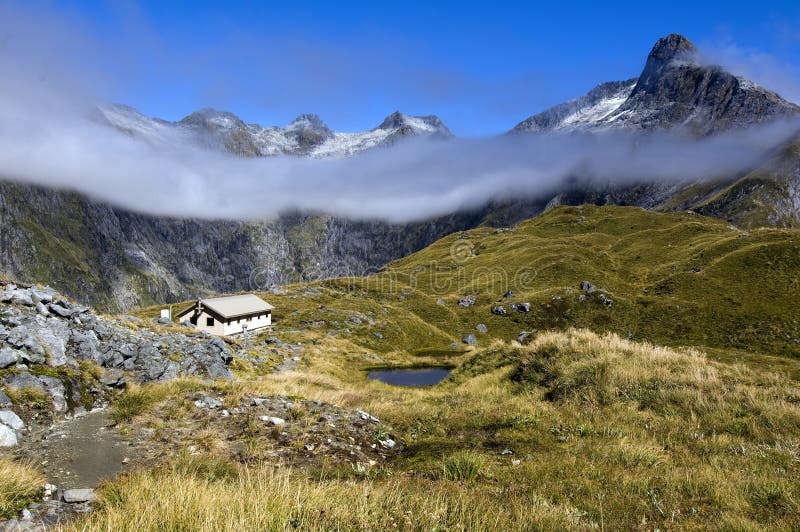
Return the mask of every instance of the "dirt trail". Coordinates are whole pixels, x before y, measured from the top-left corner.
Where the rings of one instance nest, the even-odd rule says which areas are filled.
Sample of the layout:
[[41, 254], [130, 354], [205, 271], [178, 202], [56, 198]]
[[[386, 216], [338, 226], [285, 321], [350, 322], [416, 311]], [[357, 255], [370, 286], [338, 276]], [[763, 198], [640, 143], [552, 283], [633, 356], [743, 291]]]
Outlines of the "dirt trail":
[[136, 463], [134, 456], [137, 452], [118, 432], [107, 412], [99, 409], [84, 416], [61, 422], [29, 439], [27, 443], [20, 448], [19, 454], [33, 460], [35, 464], [41, 466], [49, 482], [61, 488], [78, 488], [95, 487], [104, 480], [109, 479], [126, 470], [128, 465]]

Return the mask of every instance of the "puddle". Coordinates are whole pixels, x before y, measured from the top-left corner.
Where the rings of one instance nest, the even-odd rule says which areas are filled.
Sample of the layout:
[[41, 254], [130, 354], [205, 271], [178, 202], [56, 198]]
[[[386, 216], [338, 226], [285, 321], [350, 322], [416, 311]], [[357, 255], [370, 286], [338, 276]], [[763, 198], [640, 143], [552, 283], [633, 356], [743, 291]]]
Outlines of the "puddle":
[[410, 387], [419, 387], [432, 386], [437, 384], [443, 380], [451, 373], [452, 369], [436, 368], [396, 369], [377, 370], [369, 371], [367, 375], [368, 379], [375, 380], [392, 385]]
[[112, 420], [105, 411], [95, 411], [84, 416], [59, 423], [42, 434], [40, 440], [31, 443], [25, 455], [33, 459], [43, 470], [49, 482], [63, 488], [76, 488], [95, 487], [104, 480], [113, 478], [128, 467], [122, 462], [126, 458], [133, 458], [131, 454], [133, 450], [112, 425]]

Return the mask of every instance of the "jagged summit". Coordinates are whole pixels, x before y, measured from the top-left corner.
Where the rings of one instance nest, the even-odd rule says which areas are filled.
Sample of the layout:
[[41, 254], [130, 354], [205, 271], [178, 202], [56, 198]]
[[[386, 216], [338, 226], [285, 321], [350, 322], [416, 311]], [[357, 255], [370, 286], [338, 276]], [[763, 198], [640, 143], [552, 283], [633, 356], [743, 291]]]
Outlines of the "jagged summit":
[[438, 116], [433, 115], [421, 116], [412, 116], [404, 114], [398, 110], [387, 116], [381, 124], [374, 129], [393, 130], [401, 130], [405, 128], [407, 133], [419, 132], [433, 134], [448, 137], [453, 135]]
[[299, 128], [316, 130], [320, 131], [322, 130], [331, 131], [325, 122], [316, 114], [307, 113], [298, 115], [286, 128]]
[[709, 135], [734, 127], [741, 127], [800, 114], [800, 107], [748, 80], [735, 76], [721, 67], [702, 64], [696, 60], [697, 50], [690, 40], [680, 34], [671, 34], [658, 40], [650, 51], [640, 76], [631, 80], [601, 84], [584, 96], [559, 105], [524, 120], [513, 129], [514, 133], [533, 131], [585, 131], [622, 128], [644, 130], [681, 128], [700, 136]]
[[693, 43], [687, 38], [679, 34], [672, 33], [665, 37], [661, 38], [656, 42], [648, 56], [648, 65], [653, 64], [662, 64], [667, 63], [675, 59], [681, 59], [696, 54], [697, 50]]
[[211, 126], [222, 127], [244, 126], [245, 124], [239, 117], [232, 113], [218, 110], [211, 108], [203, 108], [188, 115], [179, 121], [179, 123], [189, 125], [201, 125], [207, 127]]

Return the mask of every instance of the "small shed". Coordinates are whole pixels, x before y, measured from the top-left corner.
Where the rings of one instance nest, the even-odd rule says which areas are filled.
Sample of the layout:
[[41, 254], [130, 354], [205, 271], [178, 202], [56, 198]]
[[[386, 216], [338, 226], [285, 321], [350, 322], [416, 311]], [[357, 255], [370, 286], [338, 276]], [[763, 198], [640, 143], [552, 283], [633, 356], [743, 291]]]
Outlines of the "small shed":
[[212, 334], [222, 336], [232, 335], [260, 329], [270, 326], [272, 322], [272, 311], [274, 307], [254, 294], [241, 295], [202, 299], [197, 301], [190, 307], [180, 312], [176, 317], [181, 322], [188, 321], [197, 329]]

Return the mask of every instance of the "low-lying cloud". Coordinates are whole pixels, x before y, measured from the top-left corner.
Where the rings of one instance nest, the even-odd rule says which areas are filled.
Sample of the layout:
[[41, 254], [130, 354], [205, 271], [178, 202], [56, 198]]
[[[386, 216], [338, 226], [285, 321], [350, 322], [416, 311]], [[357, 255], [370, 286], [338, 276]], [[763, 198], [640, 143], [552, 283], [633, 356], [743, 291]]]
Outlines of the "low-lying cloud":
[[319, 211], [352, 218], [376, 218], [399, 222], [421, 219], [481, 205], [492, 199], [534, 197], [555, 192], [568, 179], [578, 178], [603, 183], [677, 182], [734, 175], [758, 164], [779, 143], [786, 140], [799, 127], [797, 123], [779, 123], [700, 140], [685, 136], [665, 133], [644, 135], [620, 132], [593, 134], [505, 136], [478, 140], [451, 140], [413, 139], [395, 146], [341, 159], [312, 159], [296, 157], [242, 158], [186, 143], [148, 143], [97, 121], [75, 115], [42, 115], [34, 110], [2, 105], [0, 111], [0, 174], [5, 177], [46, 186], [72, 189], [124, 208], [157, 215], [210, 218], [255, 219], [271, 218], [288, 209]]
[[0, 178], [77, 191], [127, 209], [162, 216], [243, 219], [267, 219], [287, 210], [320, 211], [353, 218], [376, 218], [399, 222], [423, 219], [481, 205], [493, 199], [536, 198], [556, 193], [566, 181], [576, 178], [602, 184], [619, 184], [649, 182], [668, 183], [735, 175], [760, 163], [775, 146], [788, 139], [800, 126], [796, 123], [778, 123], [699, 140], [679, 134], [638, 134], [617, 132], [589, 135], [533, 135], [440, 141], [418, 139], [348, 158], [323, 160], [288, 157], [245, 159], [201, 147], [189, 141], [150, 143], [122, 132], [97, 119], [95, 105], [107, 80], [95, 64], [106, 64], [92, 53], [93, 43], [82, 38], [75, 25], [53, 22], [43, 31], [26, 31], [48, 17], [0, 8], [0, 127]]

